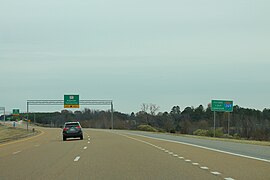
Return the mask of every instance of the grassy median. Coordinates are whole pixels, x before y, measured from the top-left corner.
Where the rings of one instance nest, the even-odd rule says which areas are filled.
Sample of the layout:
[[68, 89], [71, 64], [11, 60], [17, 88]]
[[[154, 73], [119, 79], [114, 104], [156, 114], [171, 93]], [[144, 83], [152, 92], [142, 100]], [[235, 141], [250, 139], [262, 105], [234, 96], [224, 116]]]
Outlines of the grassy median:
[[27, 137], [34, 135], [38, 133], [37, 131], [33, 132], [32, 130], [27, 131], [26, 129], [18, 128], [14, 127], [10, 127], [0, 124], [0, 143], [2, 143], [19, 139]]

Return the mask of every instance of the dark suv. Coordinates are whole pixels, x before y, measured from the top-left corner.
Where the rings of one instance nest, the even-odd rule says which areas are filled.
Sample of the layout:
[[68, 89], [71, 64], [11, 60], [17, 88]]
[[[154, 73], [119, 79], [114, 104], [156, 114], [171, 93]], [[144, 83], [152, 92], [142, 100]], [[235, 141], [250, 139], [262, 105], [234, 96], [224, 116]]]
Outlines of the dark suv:
[[67, 122], [64, 124], [63, 131], [63, 141], [64, 141], [68, 138], [73, 138], [80, 137], [81, 141], [83, 138], [83, 134], [81, 126], [79, 122]]

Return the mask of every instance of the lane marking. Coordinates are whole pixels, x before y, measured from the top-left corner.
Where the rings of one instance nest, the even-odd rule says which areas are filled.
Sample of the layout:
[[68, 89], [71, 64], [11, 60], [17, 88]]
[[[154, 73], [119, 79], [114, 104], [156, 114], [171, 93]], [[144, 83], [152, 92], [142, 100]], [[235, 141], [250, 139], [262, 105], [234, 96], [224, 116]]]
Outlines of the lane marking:
[[41, 145], [37, 144], [35, 145], [33, 146], [35, 147], [39, 147]]
[[80, 157], [81, 156], [77, 156], [74, 160], [74, 162], [75, 162], [79, 161]]
[[204, 170], [208, 170], [210, 168], [206, 167], [199, 167]]
[[221, 175], [221, 173], [217, 172], [210, 172], [214, 175]]
[[86, 147], [82, 148], [85, 150], [88, 148]]
[[23, 151], [17, 151], [12, 153], [14, 155], [19, 153]]
[[[130, 136], [118, 133], [113, 133], [115, 134], [123, 136], [128, 138], [131, 139], [144, 143], [150, 145], [167, 153], [174, 156], [184, 160], [184, 157], [181, 157], [176, 154], [158, 146], [156, 146], [148, 142], [138, 139], [131, 137]], [[213, 171], [209, 173], [211, 173], [212, 174], [217, 176], [222, 174], [221, 173]], [[203, 170], [209, 170], [209, 168], [205, 166], [204, 166], [199, 167]], [[224, 180], [233, 180], [235, 179], [229, 178], [224, 178]], [[198, 163], [191, 163], [195, 166], [197, 166], [200, 164]], [[192, 162], [191, 160], [187, 159], [186, 158], [185, 162]], [[148, 137], [144, 136], [142, 137], [150, 138], [152, 137]], [[163, 140], [163, 139], [157, 139], [159, 140]], [[151, 139], [155, 139], [157, 138], [153, 138]], [[164, 141], [168, 141], [166, 140], [164, 140]], [[175, 141], [170, 141], [173, 142]], [[180, 142], [175, 142], [178, 143]]]
[[270, 160], [265, 159], [261, 158], [258, 158], [250, 156], [234, 153], [226, 151], [215, 149], [214, 148], [210, 148], [202, 146], [189, 143], [182, 142], [171, 140], [164, 139], [152, 137], [130, 133], [125, 133], [124, 131], [124, 134], [126, 134], [142, 137], [152, 139], [164, 141], [169, 142], [181, 144], [187, 145], [200, 148], [213, 151], [227, 154], [240, 157], [256, 160], [262, 161], [270, 163]]
[[90, 144], [90, 141], [88, 141], [88, 144]]

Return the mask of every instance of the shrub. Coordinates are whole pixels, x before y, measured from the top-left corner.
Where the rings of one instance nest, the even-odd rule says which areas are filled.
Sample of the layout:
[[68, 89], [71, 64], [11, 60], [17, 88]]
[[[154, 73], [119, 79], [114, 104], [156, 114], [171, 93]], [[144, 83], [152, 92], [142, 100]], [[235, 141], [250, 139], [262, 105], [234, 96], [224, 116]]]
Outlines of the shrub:
[[208, 136], [209, 132], [208, 130], [202, 129], [198, 129], [192, 133], [195, 135], [202, 136]]
[[224, 134], [223, 137], [224, 138], [232, 139], [234, 137], [232, 135]]
[[[223, 137], [224, 135], [222, 128], [219, 128], [215, 130], [215, 137]], [[209, 132], [208, 136], [214, 137], [214, 131], [213, 130], [209, 130]]]
[[139, 130], [144, 131], [157, 132], [158, 130], [153, 127], [149, 125], [140, 125], [136, 128]]
[[171, 132], [169, 133], [173, 133], [173, 134], [177, 132], [173, 129], [169, 131]]
[[234, 140], [235, 139], [241, 139], [240, 135], [236, 133], [233, 135]]

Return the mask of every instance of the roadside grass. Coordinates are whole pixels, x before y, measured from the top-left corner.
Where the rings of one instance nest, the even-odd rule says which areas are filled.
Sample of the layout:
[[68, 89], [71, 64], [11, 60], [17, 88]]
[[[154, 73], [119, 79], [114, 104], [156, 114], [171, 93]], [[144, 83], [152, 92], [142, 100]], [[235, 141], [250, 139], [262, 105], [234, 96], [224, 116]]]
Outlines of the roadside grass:
[[31, 136], [32, 135], [34, 135], [38, 133], [38, 131], [33, 132], [29, 130], [28, 132], [26, 129], [10, 127], [3, 125], [0, 124], [0, 143], [2, 143], [15, 140]]
[[[182, 134], [169, 134], [172, 135], [186, 137], [201, 139], [213, 140], [214, 142], [215, 140], [218, 141], [231, 142], [247, 144], [257, 145], [266, 146], [270, 146], [270, 142], [268, 141], [257, 141], [253, 140], [239, 139], [223, 138], [219, 138], [203, 136], [190, 135]], [[165, 133], [168, 134], [170, 133]]]
[[[220, 137], [219, 138], [217, 137], [201, 136], [195, 135], [191, 135], [175, 133], [169, 133], [163, 132], [147, 131], [150, 133], [166, 134], [168, 135], [177, 136], [193, 138], [209, 140], [217, 141], [232, 142], [246, 144], [258, 145], [265, 146], [270, 146], [270, 141], [258, 141], [252, 140], [240, 139], [236, 139]], [[143, 130], [139, 129], [136, 131], [145, 131], [147, 130]]]

